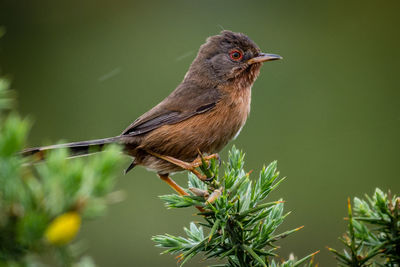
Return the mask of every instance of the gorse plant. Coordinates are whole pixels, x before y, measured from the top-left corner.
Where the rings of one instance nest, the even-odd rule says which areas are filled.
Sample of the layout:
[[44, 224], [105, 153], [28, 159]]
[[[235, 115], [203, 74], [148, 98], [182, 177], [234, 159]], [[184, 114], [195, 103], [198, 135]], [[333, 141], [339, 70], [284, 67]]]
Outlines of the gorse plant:
[[[313, 265], [311, 260], [313, 253], [299, 260], [290, 259], [284, 262], [277, 260], [276, 247], [275, 242], [300, 229], [301, 227], [295, 229], [277, 233], [277, 229], [288, 214], [283, 211], [284, 204], [282, 200], [265, 202], [270, 192], [276, 188], [284, 179], [279, 179], [276, 161], [262, 169], [256, 182], [250, 180], [250, 174], [243, 169], [244, 161], [243, 153], [233, 147], [229, 154], [229, 161], [223, 174], [218, 176], [219, 167], [215, 160], [211, 161], [209, 165], [203, 161], [202, 171], [210, 178], [209, 182], [204, 183], [200, 181], [193, 175], [189, 173], [188, 196], [182, 196], [174, 194], [161, 196], [167, 207], [172, 208], [197, 207], [201, 211], [197, 214], [204, 220], [196, 224], [192, 222], [189, 228], [184, 228], [187, 237], [174, 236], [169, 234], [153, 236], [153, 240], [159, 247], [167, 249], [162, 253], [178, 253], [179, 260], [182, 265], [199, 253], [203, 253], [207, 259], [225, 260], [226, 263], [212, 266], [238, 266], [242, 267], [255, 266], [299, 266], [304, 263], [306, 267]], [[208, 229], [207, 233], [204, 232], [204, 227]]]
[[400, 267], [400, 198], [395, 195], [387, 194], [383, 193], [380, 189], [376, 189], [373, 197], [365, 196], [366, 200], [354, 198], [354, 208], [352, 209], [349, 198], [348, 201], [348, 232], [340, 239], [346, 247], [343, 253], [331, 248], [328, 249], [335, 254], [340, 266], [350, 266], [354, 267], [371, 266]]
[[56, 255], [51, 261], [51, 265], [64, 266], [93, 266], [92, 260], [87, 257], [81, 257], [82, 251], [75, 246], [70, 244], [78, 232], [82, 220], [94, 218], [102, 214], [110, 200], [110, 195], [115, 179], [115, 171], [120, 169], [121, 154], [118, 146], [108, 147], [105, 152], [88, 158], [67, 159], [68, 154], [67, 150], [58, 150], [48, 154], [45, 161], [35, 164], [31, 164], [29, 159], [20, 157], [19, 153], [24, 147], [30, 123], [25, 119], [21, 119], [15, 112], [11, 110], [13, 101], [12, 94], [8, 89], [9, 83], [4, 78], [0, 78], [0, 266], [31, 266], [37, 264], [43, 265], [41, 254], [49, 255], [49, 251], [53, 251], [52, 255]]

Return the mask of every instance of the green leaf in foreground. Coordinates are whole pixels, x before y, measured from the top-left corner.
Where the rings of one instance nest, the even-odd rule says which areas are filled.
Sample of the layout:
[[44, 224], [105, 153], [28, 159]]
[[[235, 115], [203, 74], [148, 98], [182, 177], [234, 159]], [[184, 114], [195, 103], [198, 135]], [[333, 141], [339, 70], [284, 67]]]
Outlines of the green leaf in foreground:
[[82, 256], [84, 250], [75, 248], [73, 241], [81, 225], [81, 221], [85, 222], [89, 218], [94, 218], [104, 213], [108, 203], [108, 197], [112, 190], [116, 177], [116, 171], [120, 171], [121, 153], [121, 148], [117, 146], [109, 146], [104, 152], [85, 158], [68, 159], [68, 151], [64, 149], [54, 151], [46, 155], [46, 161], [34, 163], [29, 158], [23, 158], [18, 154], [25, 146], [30, 123], [28, 119], [22, 119], [13, 109], [13, 95], [8, 88], [9, 84], [8, 80], [0, 77], [0, 266], [47, 266], [43, 263], [52, 258], [52, 266], [95, 266], [88, 256]]

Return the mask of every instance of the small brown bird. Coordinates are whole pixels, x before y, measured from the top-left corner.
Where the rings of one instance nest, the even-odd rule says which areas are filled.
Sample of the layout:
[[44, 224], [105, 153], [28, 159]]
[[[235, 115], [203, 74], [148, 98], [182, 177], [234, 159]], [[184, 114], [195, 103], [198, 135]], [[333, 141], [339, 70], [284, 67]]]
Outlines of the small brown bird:
[[195, 168], [202, 164], [198, 157], [200, 152], [209, 154], [208, 159], [213, 158], [231, 140], [238, 135], [246, 120], [250, 111], [251, 88], [259, 73], [263, 62], [281, 59], [279, 55], [262, 53], [258, 46], [246, 35], [224, 30], [221, 34], [209, 37], [202, 46], [180, 85], [167, 97], [157, 105], [137, 119], [118, 136], [109, 138], [42, 147], [26, 149], [21, 154], [26, 155], [36, 155], [42, 160], [47, 151], [65, 147], [69, 148], [72, 156], [85, 155], [98, 151], [106, 144], [117, 143], [124, 145], [124, 152], [133, 157], [133, 161], [126, 171], [127, 172], [137, 165], [141, 165], [157, 172], [161, 179], [165, 181], [180, 194], [187, 194], [168, 175], [173, 172], [185, 170], [191, 171], [201, 179], [205, 178]]

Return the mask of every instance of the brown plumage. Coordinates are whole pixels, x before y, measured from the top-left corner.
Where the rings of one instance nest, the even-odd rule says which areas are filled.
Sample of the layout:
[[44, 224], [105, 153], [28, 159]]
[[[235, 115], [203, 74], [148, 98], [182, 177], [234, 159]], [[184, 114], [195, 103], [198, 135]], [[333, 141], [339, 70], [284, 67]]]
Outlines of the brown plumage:
[[[173, 92], [160, 103], [133, 122], [121, 135], [110, 138], [51, 146], [27, 149], [21, 153], [25, 155], [39, 154], [44, 157], [46, 151], [62, 147], [70, 147], [72, 155], [85, 155], [102, 148], [105, 144], [117, 142], [124, 145], [126, 153], [134, 158], [133, 163], [130, 167], [141, 165], [153, 170], [163, 176], [167, 176], [171, 172], [182, 171], [181, 167], [154, 155], [158, 154], [167, 156], [187, 162], [195, 160], [199, 151], [210, 154], [218, 152], [238, 133], [245, 123], [250, 111], [251, 93], [251, 87], [259, 73], [262, 62], [272, 60], [280, 59], [280, 56], [262, 53], [258, 46], [244, 34], [227, 31], [223, 31], [218, 35], [210, 37], [200, 48], [196, 58], [191, 65], [182, 82]], [[89, 147], [96, 149], [89, 151]]]

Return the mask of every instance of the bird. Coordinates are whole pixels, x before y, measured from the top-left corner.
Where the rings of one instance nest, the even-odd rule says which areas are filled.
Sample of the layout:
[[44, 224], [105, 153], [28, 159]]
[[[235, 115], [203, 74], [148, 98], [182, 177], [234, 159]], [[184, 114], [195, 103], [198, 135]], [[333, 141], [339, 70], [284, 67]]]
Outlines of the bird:
[[217, 153], [233, 139], [237, 137], [245, 123], [250, 111], [251, 95], [252, 86], [259, 75], [261, 66], [264, 62], [282, 59], [280, 55], [263, 53], [258, 46], [245, 34], [224, 30], [219, 34], [208, 37], [202, 45], [180, 84], [165, 99], [131, 123], [120, 135], [108, 138], [31, 148], [26, 149], [21, 152], [23, 156], [34, 156], [43, 161], [47, 152], [54, 149], [69, 148], [71, 157], [88, 155], [102, 150], [106, 144], [117, 143], [123, 146], [123, 152], [133, 158], [132, 162], [125, 172], [130, 171], [134, 166], [141, 165], [157, 173], [159, 177], [181, 195], [187, 195], [186, 191], [170, 178], [170, 174], [185, 170], [191, 171], [202, 180], [207, 179], [195, 169], [203, 164], [199, 155], [203, 153], [208, 154], [203, 159], [208, 160], [219, 157]]

